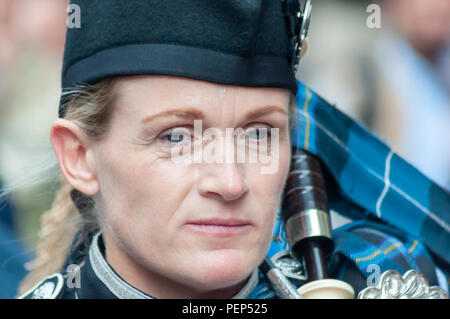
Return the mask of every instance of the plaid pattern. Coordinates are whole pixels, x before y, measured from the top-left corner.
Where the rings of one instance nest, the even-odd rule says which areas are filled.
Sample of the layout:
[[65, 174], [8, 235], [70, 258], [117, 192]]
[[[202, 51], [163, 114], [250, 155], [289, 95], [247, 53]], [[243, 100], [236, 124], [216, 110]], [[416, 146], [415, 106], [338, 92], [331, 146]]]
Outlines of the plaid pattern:
[[[441, 284], [436, 275], [436, 266], [431, 256], [425, 247], [416, 239], [401, 231], [388, 225], [363, 220], [353, 222], [334, 231], [333, 235], [335, 246], [330, 263], [330, 268], [334, 277], [348, 282], [353, 285], [357, 292], [364, 288], [370, 283], [373, 284], [379, 274], [391, 269], [395, 270], [402, 274], [411, 269], [416, 269], [424, 275], [430, 285], [437, 285]], [[357, 276], [353, 275], [349, 275], [349, 269], [355, 272], [359, 272]], [[444, 288], [448, 290], [448, 283], [444, 283]], [[378, 275], [374, 272], [378, 270]], [[372, 275], [373, 278], [368, 278]]]
[[[292, 131], [293, 144], [309, 151], [321, 159], [325, 167], [330, 208], [342, 215], [351, 218], [353, 222], [335, 230], [333, 234], [335, 245], [329, 264], [333, 277], [349, 282], [358, 291], [367, 286], [367, 280], [373, 272], [373, 265], [378, 266], [380, 273], [392, 268], [403, 274], [406, 270], [415, 269], [423, 273], [431, 285], [441, 285], [436, 275], [436, 262], [438, 262], [448, 289], [450, 253], [450, 195], [427, 178], [405, 161], [393, 153], [388, 147], [358, 124], [317, 95], [299, 82], [299, 89], [296, 97], [299, 114], [298, 127]], [[274, 238], [268, 253], [269, 258], [281, 250], [289, 249], [286, 239], [285, 229], [280, 214], [274, 232]]]
[[299, 128], [292, 132], [293, 143], [298, 147], [306, 149], [320, 158], [336, 183], [329, 187], [330, 199], [330, 207], [352, 218], [374, 217], [398, 228], [417, 239], [446, 262], [450, 264], [450, 194], [435, 184], [404, 160], [392, 152], [388, 147], [358, 124], [321, 98], [299, 82], [299, 89], [296, 97], [299, 113]]
[[279, 299], [279, 298], [273, 289], [268, 281], [268, 279], [263, 275], [261, 271], [259, 273], [259, 282], [256, 288], [249, 294], [248, 299]]

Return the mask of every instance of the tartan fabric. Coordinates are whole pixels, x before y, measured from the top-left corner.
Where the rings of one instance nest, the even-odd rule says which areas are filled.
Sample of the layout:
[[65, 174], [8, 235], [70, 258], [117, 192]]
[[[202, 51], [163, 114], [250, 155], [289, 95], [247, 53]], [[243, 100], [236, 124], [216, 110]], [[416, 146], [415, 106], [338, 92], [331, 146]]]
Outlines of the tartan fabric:
[[[299, 114], [298, 127], [292, 130], [293, 145], [307, 150], [322, 160], [327, 178], [327, 188], [330, 209], [353, 220], [351, 223], [334, 230], [333, 235], [335, 246], [331, 255], [329, 267], [333, 277], [349, 282], [355, 289], [356, 293], [367, 286], [367, 281], [373, 273], [372, 265], [378, 266], [381, 273], [392, 268], [402, 274], [408, 270], [415, 269], [422, 272], [432, 286], [440, 283], [436, 275], [436, 264], [443, 273], [447, 291], [450, 274], [450, 238], [449, 234], [450, 212], [450, 195], [427, 178], [404, 160], [397, 156], [383, 143], [354, 121], [299, 82], [299, 89], [296, 97]], [[272, 242], [267, 256], [271, 257], [279, 251], [289, 249], [280, 211]]]
[[259, 271], [259, 280], [258, 284], [254, 290], [249, 294], [248, 299], [279, 299], [278, 295], [276, 293], [269, 282], [267, 278], [263, 275], [261, 271]]
[[[436, 262], [424, 245], [402, 230], [382, 222], [364, 218], [360, 220], [356, 220], [333, 231], [334, 248], [329, 260], [330, 277], [346, 281], [353, 286], [356, 294], [370, 284], [373, 284], [378, 277], [373, 266], [377, 267], [378, 275], [390, 269], [395, 270], [402, 274], [411, 269], [417, 270], [423, 274], [431, 286], [439, 285], [447, 291], [449, 291], [450, 272], [448, 266], [444, 264], [439, 265], [444, 277], [444, 283], [438, 280], [436, 273]], [[280, 211], [274, 232], [274, 238], [267, 253], [269, 257], [274, 256], [277, 252], [290, 249], [286, 239], [284, 224]], [[277, 298], [266, 279], [261, 279], [260, 284], [250, 296], [256, 299]]]
[[418, 240], [447, 263], [450, 263], [450, 194], [438, 186], [401, 158], [377, 138], [351, 119], [299, 82], [299, 89], [296, 97], [299, 114], [298, 128], [292, 131], [293, 144], [312, 153], [321, 159], [333, 181], [329, 186], [330, 207], [352, 218], [362, 218], [373, 217], [398, 228]]
[[[448, 291], [448, 282], [440, 283], [436, 275], [436, 264], [428, 251], [417, 239], [391, 226], [365, 220], [353, 222], [334, 231], [333, 237], [335, 246], [330, 262], [330, 267], [333, 277], [349, 282], [357, 292], [369, 285], [375, 283], [380, 274], [388, 270], [395, 270], [402, 274], [411, 269], [421, 271], [431, 286], [444, 284], [443, 288]], [[449, 270], [443, 268], [444, 272]]]

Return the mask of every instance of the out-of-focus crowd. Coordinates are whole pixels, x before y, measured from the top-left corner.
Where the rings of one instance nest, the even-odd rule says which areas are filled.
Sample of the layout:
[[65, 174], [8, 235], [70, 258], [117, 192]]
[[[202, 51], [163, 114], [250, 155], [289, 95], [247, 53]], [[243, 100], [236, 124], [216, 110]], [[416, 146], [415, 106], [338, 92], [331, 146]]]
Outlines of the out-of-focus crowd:
[[[299, 70], [298, 78], [345, 112], [358, 120], [392, 147], [394, 151], [407, 160], [426, 175], [443, 187], [450, 191], [450, 0], [437, 0], [330, 1], [313, 1], [313, 12], [309, 38], [309, 50]], [[379, 6], [380, 28], [369, 28], [376, 25], [377, 11], [368, 6], [373, 3]]]
[[[349, 1], [322, 0], [314, 1], [307, 53], [299, 68], [297, 78], [375, 133], [399, 154], [444, 188], [450, 189], [450, 4], [447, 0], [419, 0]], [[68, 0], [0, 0], [0, 185], [10, 185], [30, 172], [42, 158], [52, 153], [49, 141], [49, 128], [56, 118], [60, 91], [60, 75], [65, 34]], [[23, 264], [36, 244], [39, 216], [50, 207], [56, 185], [46, 182], [16, 190], [0, 208], [0, 298], [14, 297], [17, 282], [24, 274]], [[376, 11], [367, 11], [368, 6], [373, 3], [380, 6], [379, 17]], [[380, 27], [371, 28], [370, 19], [379, 19]]]
[[[57, 116], [57, 108], [60, 92], [60, 74], [64, 42], [68, 0], [0, 0], [0, 189], [15, 184], [26, 176], [40, 162], [50, 154], [49, 131], [52, 122]], [[13, 193], [0, 204], [0, 298], [11, 298], [15, 296], [18, 282], [25, 275], [24, 262], [28, 260], [36, 243], [39, 220], [39, 216], [50, 207], [53, 196], [54, 185], [45, 182], [37, 185], [21, 188]]]

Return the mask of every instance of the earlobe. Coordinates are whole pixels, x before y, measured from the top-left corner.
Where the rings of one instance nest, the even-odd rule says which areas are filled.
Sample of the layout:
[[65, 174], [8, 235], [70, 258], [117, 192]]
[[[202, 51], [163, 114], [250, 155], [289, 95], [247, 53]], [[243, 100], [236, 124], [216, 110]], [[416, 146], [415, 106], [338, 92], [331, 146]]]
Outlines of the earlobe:
[[59, 163], [62, 173], [67, 181], [76, 189], [89, 196], [95, 195], [99, 190], [99, 185], [95, 173], [95, 168], [89, 159], [89, 155], [92, 151], [89, 139], [79, 126], [73, 122], [65, 119], [57, 119], [53, 124], [51, 129], [50, 136], [51, 143]]

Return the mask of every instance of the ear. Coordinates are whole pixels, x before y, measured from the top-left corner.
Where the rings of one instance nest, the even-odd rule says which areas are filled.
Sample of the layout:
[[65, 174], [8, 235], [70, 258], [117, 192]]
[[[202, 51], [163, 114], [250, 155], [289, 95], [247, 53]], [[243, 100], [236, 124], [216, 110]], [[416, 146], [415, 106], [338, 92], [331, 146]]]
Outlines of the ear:
[[50, 140], [59, 163], [62, 172], [66, 180], [77, 190], [89, 196], [95, 195], [99, 190], [99, 184], [96, 177], [95, 170], [95, 160], [92, 146], [87, 136], [78, 125], [71, 121], [64, 119], [58, 119], [52, 124], [50, 135]]

